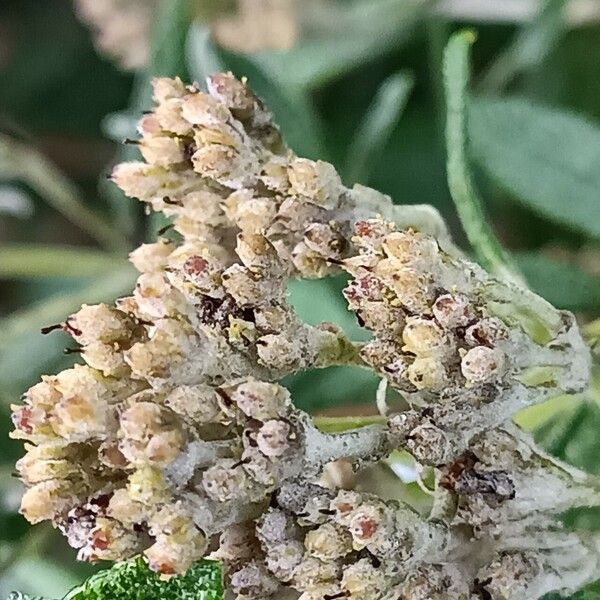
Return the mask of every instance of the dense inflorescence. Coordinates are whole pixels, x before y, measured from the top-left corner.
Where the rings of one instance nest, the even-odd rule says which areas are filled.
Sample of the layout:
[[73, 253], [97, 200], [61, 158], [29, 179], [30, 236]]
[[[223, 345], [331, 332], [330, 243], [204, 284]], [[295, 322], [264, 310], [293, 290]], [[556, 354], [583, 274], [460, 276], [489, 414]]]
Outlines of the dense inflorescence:
[[116, 61], [120, 67], [126, 70], [133, 70], [143, 68], [148, 64], [150, 57], [150, 43], [152, 18], [159, 5], [158, 0], [87, 0], [76, 0], [75, 5], [78, 16], [92, 29], [94, 36], [94, 42], [99, 52]]
[[589, 377], [589, 361], [573, 316], [556, 310], [532, 293], [493, 279], [476, 265], [441, 247], [434, 237], [412, 229], [397, 231], [394, 224], [375, 219], [357, 223], [353, 242], [359, 253], [344, 261], [344, 267], [354, 278], [343, 293], [360, 322], [374, 333], [374, 339], [361, 348], [361, 358], [414, 404], [415, 409], [395, 416], [390, 425], [399, 438], [395, 445], [406, 446], [422, 463], [434, 465], [445, 464], [465, 450], [471, 437], [483, 430], [500, 425], [521, 409], [566, 391], [573, 392], [584, 388]]
[[[171, 219], [180, 241], [163, 238], [139, 247], [129, 258], [140, 273], [132, 294], [111, 305], [84, 306], [56, 327], [72, 335], [86, 364], [44, 378], [13, 408], [14, 436], [28, 443], [17, 470], [27, 486], [21, 510], [30, 522], [52, 521], [86, 560], [118, 560], [144, 552], [152, 569], [164, 574], [180, 573], [209, 551], [226, 565], [230, 592], [241, 600], [264, 599], [286, 590], [305, 600], [344, 598], [378, 600], [463, 599], [530, 600], [552, 590], [574, 590], [597, 574], [600, 557], [596, 540], [563, 529], [556, 516], [570, 507], [598, 504], [597, 484], [584, 474], [547, 458], [510, 422], [514, 412], [551, 396], [584, 389], [589, 376], [589, 357], [571, 314], [556, 310], [529, 291], [495, 279], [462, 257], [430, 208], [393, 206], [389, 198], [365, 187], [346, 188], [331, 164], [299, 158], [286, 147], [270, 114], [243, 81], [225, 73], [208, 78], [208, 93], [175, 79], [154, 81], [155, 109], [141, 119], [139, 147], [146, 162], [119, 164], [112, 177], [124, 192]], [[316, 428], [311, 417], [296, 408], [280, 379], [299, 370], [344, 364], [372, 368], [412, 406], [377, 425], [329, 435]], [[396, 448], [406, 448], [435, 481], [430, 515], [368, 492], [325, 488], [319, 478], [326, 464], [345, 458], [356, 469], [379, 461]], [[369, 343], [352, 343], [335, 324], [308, 325], [301, 321], [286, 297], [289, 277], [324, 277], [343, 270], [351, 276], [345, 295], [360, 324], [374, 333]]]

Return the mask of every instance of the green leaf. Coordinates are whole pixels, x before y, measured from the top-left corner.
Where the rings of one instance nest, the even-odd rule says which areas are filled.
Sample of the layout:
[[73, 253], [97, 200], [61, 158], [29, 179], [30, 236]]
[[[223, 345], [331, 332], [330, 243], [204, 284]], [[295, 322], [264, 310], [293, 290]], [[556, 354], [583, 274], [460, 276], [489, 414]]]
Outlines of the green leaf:
[[173, 77], [178, 76], [185, 80], [187, 76], [185, 53], [186, 41], [191, 18], [191, 4], [189, 0], [160, 0], [158, 7], [155, 12], [151, 45], [150, 74], [154, 77]]
[[486, 269], [504, 278], [520, 282], [520, 278], [511, 263], [510, 258], [501, 246], [485, 216], [482, 200], [476, 188], [470, 166], [466, 146], [466, 111], [468, 88], [470, 77], [470, 48], [477, 36], [471, 31], [462, 31], [453, 35], [447, 45], [444, 54], [443, 68], [446, 97], [446, 140], [448, 185], [463, 227], [478, 260]]
[[568, 597], [553, 593], [544, 596], [541, 600], [600, 600], [600, 581], [598, 581], [575, 593], [575, 594]]
[[86, 583], [67, 594], [63, 600], [223, 600], [223, 586], [221, 565], [217, 562], [204, 560], [196, 563], [183, 575], [175, 576], [165, 580], [149, 569], [143, 558], [139, 557], [128, 561], [120, 563], [91, 577]]
[[[353, 404], [363, 404], [375, 401], [375, 395], [380, 379], [369, 370], [356, 367], [331, 367], [323, 369], [312, 369], [286, 378], [284, 384], [290, 389], [296, 405], [304, 410], [315, 411], [338, 406], [343, 407]], [[290, 302], [302, 320], [312, 325], [317, 325], [324, 322], [331, 322], [341, 327], [352, 341], [364, 341], [369, 339], [370, 333], [358, 326], [355, 316], [348, 309], [347, 304], [342, 294], [342, 288], [347, 284], [347, 277], [343, 275], [319, 280], [291, 280], [288, 287]]]
[[[86, 582], [67, 593], [62, 600], [223, 600], [223, 577], [220, 563], [206, 560], [196, 562], [184, 575], [174, 576], [168, 579], [162, 579], [160, 575], [150, 570], [142, 556], [117, 564], [90, 577]], [[44, 600], [40, 598], [32, 598], [15, 591], [8, 600]]]
[[100, 251], [76, 246], [32, 245], [11, 244], [3, 247], [0, 256], [0, 278], [79, 277], [88, 277], [97, 276], [125, 265], [126, 260]]
[[56, 210], [111, 251], [117, 251], [127, 248], [127, 242], [114, 226], [102, 216], [86, 206], [83, 200], [85, 196], [70, 179], [34, 148], [3, 134], [0, 137], [0, 178], [17, 178], [26, 184]]
[[132, 267], [128, 265], [95, 279], [87, 285], [82, 286], [67, 294], [57, 294], [18, 311], [0, 320], [0, 380], [2, 384], [0, 391], [4, 400], [14, 400], [16, 396], [35, 381], [44, 370], [55, 370], [57, 366], [65, 366], [72, 363], [72, 357], [66, 357], [60, 353], [60, 349], [68, 345], [68, 339], [58, 332], [54, 335], [42, 336], [40, 332], [41, 327], [63, 321], [70, 314], [79, 308], [82, 304], [103, 301], [112, 301], [117, 297], [131, 291], [135, 278], [135, 273]]
[[318, 280], [302, 280], [292, 279], [288, 286], [289, 300], [301, 319], [308, 324], [315, 325], [325, 322], [331, 322], [342, 328], [353, 341], [365, 341], [369, 336], [367, 331], [358, 326], [355, 315], [349, 309], [342, 293], [343, 288], [347, 285], [348, 278], [345, 274]]
[[349, 406], [370, 404], [374, 407], [378, 386], [381, 380], [372, 371], [358, 367], [348, 367], [344, 366], [310, 370], [285, 378], [282, 382], [290, 391], [297, 407], [308, 412], [315, 412], [324, 410], [337, 409], [347, 410]]
[[545, 0], [541, 7], [537, 17], [534, 21], [523, 26], [509, 46], [494, 61], [482, 79], [478, 88], [485, 93], [497, 93], [501, 91], [520, 73], [530, 71], [539, 66], [550, 53], [566, 30], [565, 7], [568, 2], [567, 0]]
[[207, 77], [211, 75], [225, 70], [223, 63], [218, 51], [211, 38], [210, 28], [206, 25], [196, 24], [189, 29], [186, 47], [186, 53], [189, 72], [195, 81], [203, 86]]
[[600, 441], [597, 434], [600, 429], [600, 407], [594, 402], [580, 402], [570, 409], [559, 413], [550, 419], [535, 432], [535, 438], [537, 442], [553, 455], [571, 464], [596, 475], [600, 475], [600, 464], [597, 459], [600, 454]]
[[600, 309], [600, 278], [588, 274], [575, 265], [554, 262], [539, 254], [540, 253], [518, 253], [515, 257], [520, 270], [525, 277], [531, 289], [558, 308], [574, 311], [593, 311], [597, 313]]
[[500, 186], [511, 193], [521, 203], [543, 217], [589, 236], [600, 237], [600, 128], [585, 119], [561, 110], [543, 107], [519, 98], [500, 99], [477, 99], [472, 102], [469, 113], [469, 131], [474, 157], [488, 175]]
[[350, 145], [346, 161], [345, 175], [344, 179], [347, 185], [357, 182], [367, 184], [374, 167], [378, 162], [393, 131], [400, 118], [414, 84], [414, 78], [410, 73], [401, 72], [388, 77], [380, 86], [374, 99], [362, 122], [359, 126]]
[[[31, 554], [27, 556], [21, 556], [0, 579], [0, 598], [4, 599], [8, 596], [10, 600], [43, 600], [41, 596], [55, 598], [62, 596], [65, 592], [77, 584], [78, 578], [71, 572], [65, 569], [55, 562], [42, 557]], [[25, 590], [25, 594], [13, 593], [12, 599], [9, 593], [15, 589]]]
[[349, 6], [331, 7], [332, 12], [329, 16], [330, 26], [322, 27], [319, 32], [302, 40], [291, 50], [284, 52], [261, 51], [253, 55], [254, 62], [265, 72], [288, 87], [296, 86], [306, 89], [315, 89], [400, 45], [405, 40], [433, 2], [429, 0], [354, 0]]

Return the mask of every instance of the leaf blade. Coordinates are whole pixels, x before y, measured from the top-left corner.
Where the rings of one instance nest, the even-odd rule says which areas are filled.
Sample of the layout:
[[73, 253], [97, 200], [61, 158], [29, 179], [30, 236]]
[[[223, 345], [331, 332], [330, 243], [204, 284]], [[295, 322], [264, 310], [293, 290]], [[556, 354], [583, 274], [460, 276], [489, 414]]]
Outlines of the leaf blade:
[[37, 245], [25, 244], [11, 244], [4, 247], [0, 255], [0, 278], [81, 277], [89, 277], [103, 274], [126, 263], [125, 259], [93, 249], [73, 246]]
[[467, 30], [456, 33], [452, 36], [445, 49], [443, 63], [444, 83], [446, 95], [446, 125], [445, 134], [447, 158], [447, 176], [449, 189], [465, 232], [479, 262], [490, 271], [507, 279], [521, 283], [521, 279], [509, 256], [504, 250], [492, 229], [485, 215], [482, 200], [475, 185], [467, 152], [466, 124], [467, 120], [466, 112], [468, 89], [470, 78], [470, 48], [477, 37], [472, 31]]
[[369, 175], [383, 152], [384, 148], [403, 112], [414, 84], [414, 78], [409, 72], [399, 72], [388, 77], [380, 86], [372, 103], [352, 140], [346, 160], [345, 181], [349, 184], [357, 182], [367, 184], [369, 179]]
[[63, 600], [154, 600], [158, 598], [165, 600], [223, 600], [223, 578], [220, 563], [206, 560], [198, 561], [183, 575], [175, 576], [163, 581], [158, 574], [151, 571], [142, 557], [120, 563], [93, 576], [86, 582], [66, 595]]
[[519, 98], [501, 99], [480, 99], [472, 101], [469, 112], [469, 131], [473, 157], [488, 176], [523, 205], [544, 218], [591, 237], [600, 238], [600, 167], [600, 128], [580, 117], [560, 110], [538, 106], [529, 101]]

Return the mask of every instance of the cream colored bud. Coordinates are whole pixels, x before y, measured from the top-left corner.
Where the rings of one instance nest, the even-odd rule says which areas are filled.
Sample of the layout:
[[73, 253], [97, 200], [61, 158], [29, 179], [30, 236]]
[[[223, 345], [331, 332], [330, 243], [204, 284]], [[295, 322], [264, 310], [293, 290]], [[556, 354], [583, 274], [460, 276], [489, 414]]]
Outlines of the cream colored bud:
[[147, 509], [145, 505], [132, 499], [126, 489], [122, 488], [115, 491], [111, 497], [109, 503], [107, 510], [107, 515], [126, 525], [132, 526], [143, 522], [147, 520]]
[[427, 275], [414, 269], [407, 267], [403, 267], [397, 263], [396, 259], [384, 259], [377, 264], [374, 271], [390, 289], [394, 291], [401, 305], [410, 311], [416, 313], [427, 314], [431, 311], [430, 306], [433, 299], [433, 289]]
[[381, 568], [374, 566], [371, 560], [364, 558], [344, 568], [341, 584], [342, 589], [354, 600], [378, 600], [386, 589], [390, 584]]
[[464, 327], [473, 319], [474, 313], [469, 300], [466, 296], [458, 294], [445, 294], [437, 297], [432, 308], [433, 313], [437, 321], [442, 327], [450, 329], [458, 327]]
[[478, 346], [469, 350], [462, 359], [461, 364], [461, 370], [468, 384], [475, 385], [494, 381], [501, 377], [505, 370], [506, 359], [504, 353], [499, 349], [482, 346]]
[[139, 146], [140, 151], [147, 162], [151, 165], [162, 167], [169, 167], [180, 163], [185, 160], [183, 143], [179, 138], [164, 136], [151, 136], [143, 139]]
[[341, 563], [337, 561], [329, 561], [325, 562], [314, 556], [309, 555], [305, 555], [294, 571], [294, 584], [297, 589], [304, 590], [313, 588], [323, 584], [333, 584], [339, 580], [341, 573]]
[[325, 562], [336, 560], [344, 557], [352, 551], [352, 537], [346, 529], [332, 523], [325, 523], [317, 528], [308, 532], [305, 538], [304, 544], [309, 554]]
[[443, 362], [440, 358], [433, 356], [427, 356], [415, 359], [413, 363], [407, 367], [406, 374], [409, 381], [419, 390], [426, 390], [434, 392], [438, 392], [444, 389], [448, 383], [448, 376]]
[[159, 104], [173, 98], [181, 98], [186, 93], [186, 89], [183, 83], [179, 77], [173, 78], [160, 77], [152, 79], [153, 99]]
[[207, 469], [202, 475], [202, 485], [207, 494], [213, 499], [222, 502], [226, 502], [235, 498], [243, 497], [245, 492], [248, 488], [248, 476], [239, 462], [233, 459], [221, 459], [213, 466]]
[[122, 350], [117, 343], [107, 344], [100, 342], [95, 342], [87, 345], [83, 353], [83, 357], [86, 363], [91, 367], [101, 372], [106, 376], [119, 377], [124, 377], [130, 372], [129, 367], [124, 358]]
[[176, 388], [168, 394], [164, 401], [165, 405], [172, 409], [173, 411], [197, 425], [220, 422], [223, 418], [223, 414], [219, 406], [218, 395], [214, 388], [202, 385], [189, 386], [183, 385]]
[[403, 232], [392, 232], [385, 236], [383, 243], [383, 247], [387, 255], [395, 258], [404, 264], [416, 267], [422, 267], [427, 265], [431, 268], [435, 263], [440, 251], [437, 243], [434, 238], [410, 230]]
[[168, 263], [168, 258], [174, 249], [174, 245], [169, 241], [163, 239], [153, 243], [143, 244], [129, 254], [129, 258], [136, 269], [141, 273], [149, 273], [163, 271]]
[[245, 82], [237, 79], [230, 73], [218, 73], [207, 78], [207, 85], [210, 95], [229, 108], [238, 119], [246, 120], [254, 114], [255, 99], [254, 95]]
[[136, 502], [151, 506], [159, 503], [165, 500], [167, 496], [167, 486], [163, 474], [157, 468], [146, 466], [136, 470], [130, 475], [127, 488], [130, 498]]
[[105, 304], [91, 305], [84, 304], [78, 312], [70, 316], [66, 322], [65, 327], [79, 343], [85, 345], [95, 342], [109, 344], [129, 339], [137, 326], [133, 318], [120, 310]]
[[68, 480], [49, 480], [38, 483], [26, 490], [22, 498], [20, 512], [31, 523], [37, 523], [46, 520], [51, 520], [57, 515], [65, 512], [77, 502], [76, 489]]
[[408, 317], [402, 335], [404, 343], [403, 351], [415, 354], [418, 356], [441, 356], [451, 353], [454, 349], [453, 341], [447, 334], [434, 320], [426, 319], [419, 317]]
[[291, 434], [291, 428], [289, 424], [284, 421], [276, 420], [269, 420], [262, 425], [257, 435], [256, 441], [259, 449], [265, 456], [272, 457], [278, 457], [283, 455], [290, 447], [289, 439]]
[[326, 208], [335, 208], [338, 204], [340, 195], [344, 189], [340, 179], [333, 165], [322, 161], [312, 161], [308, 159], [296, 158], [289, 164], [288, 175], [291, 186], [291, 194], [297, 194], [307, 201]]
[[246, 416], [262, 421], [264, 421], [282, 416], [286, 413], [287, 408], [291, 405], [290, 394], [284, 387], [276, 384], [260, 381], [254, 379], [251, 379], [238, 385], [231, 393], [231, 398]]
[[208, 127], [221, 124], [226, 122], [230, 116], [228, 109], [209, 95], [201, 92], [187, 94], [184, 98], [181, 109], [182, 115], [190, 124]]

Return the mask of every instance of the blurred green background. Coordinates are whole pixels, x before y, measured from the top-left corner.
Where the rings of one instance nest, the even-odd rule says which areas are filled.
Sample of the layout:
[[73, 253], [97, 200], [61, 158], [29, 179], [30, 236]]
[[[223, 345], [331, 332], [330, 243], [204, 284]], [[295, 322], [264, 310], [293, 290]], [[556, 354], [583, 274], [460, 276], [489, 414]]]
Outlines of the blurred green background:
[[[29, 527], [17, 512], [21, 485], [11, 474], [21, 446], [9, 440], [9, 407], [42, 373], [60, 370], [76, 359], [62, 353], [69, 342], [63, 334], [41, 337], [40, 327], [60, 321], [83, 302], [111, 300], [130, 291], [135, 275], [125, 260], [129, 251], [160, 229], [159, 219], [145, 216], [136, 202], [124, 199], [105, 176], [117, 161], [136, 158], [136, 149], [120, 142], [135, 135], [135, 119], [151, 105], [148, 82], [157, 74], [200, 81], [212, 71], [229, 70], [244, 76], [272, 109], [291, 147], [301, 155], [333, 161], [347, 184], [359, 182], [391, 195], [397, 203], [432, 204], [442, 212], [459, 244], [470, 251], [446, 183], [445, 114], [442, 56], [449, 34], [467, 25], [478, 33], [473, 52], [472, 105], [469, 111], [469, 154], [490, 224], [533, 288], [556, 305], [576, 312], [593, 347], [600, 335], [600, 223], [600, 2], [596, 0], [143, 0], [1, 0], [0, 13], [0, 599], [14, 589], [56, 598], [94, 569], [75, 561], [73, 552], [49, 527]], [[551, 452], [600, 475], [600, 392], [593, 390], [576, 398], [559, 398], [519, 418]], [[297, 375], [288, 381], [298, 404], [317, 413], [371, 412], [377, 379], [355, 370], [331, 369]], [[362, 335], [337, 294], [344, 280], [291, 284], [292, 300], [308, 322], [337, 321], [356, 337]], [[600, 518], [589, 512], [568, 515], [570, 525], [600, 529]]]

